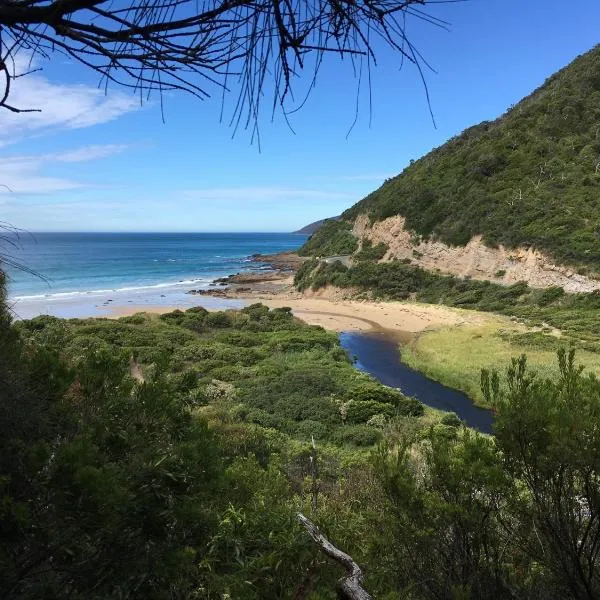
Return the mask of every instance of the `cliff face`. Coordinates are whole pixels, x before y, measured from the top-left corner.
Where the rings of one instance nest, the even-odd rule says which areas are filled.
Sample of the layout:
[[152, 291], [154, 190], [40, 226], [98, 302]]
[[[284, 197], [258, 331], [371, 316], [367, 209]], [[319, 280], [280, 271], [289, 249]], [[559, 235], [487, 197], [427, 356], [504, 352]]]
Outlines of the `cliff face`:
[[600, 281], [577, 273], [571, 268], [555, 264], [551, 259], [535, 249], [523, 247], [508, 249], [501, 245], [497, 248], [488, 247], [483, 243], [481, 235], [475, 236], [464, 246], [451, 246], [439, 241], [421, 240], [405, 227], [405, 218], [398, 216], [390, 217], [370, 225], [367, 215], [361, 215], [354, 221], [353, 232], [359, 239], [368, 239], [375, 245], [382, 242], [387, 246], [388, 250], [382, 260], [387, 261], [395, 259], [410, 259], [412, 263], [429, 270], [475, 279], [488, 280], [507, 285], [523, 281], [527, 282], [531, 287], [544, 287], [557, 286], [562, 287], [568, 292], [588, 292], [600, 289]]
[[301, 251], [308, 255], [349, 254], [349, 233], [353, 232], [360, 248], [362, 238], [384, 243], [390, 248], [382, 260], [406, 259], [427, 269], [509, 285], [523, 280], [533, 287], [559, 286], [570, 292], [587, 292], [600, 289], [600, 49], [599, 45], [552, 76], [540, 87], [496, 120], [475, 125], [418, 160], [342, 214], [340, 220], [318, 230]]

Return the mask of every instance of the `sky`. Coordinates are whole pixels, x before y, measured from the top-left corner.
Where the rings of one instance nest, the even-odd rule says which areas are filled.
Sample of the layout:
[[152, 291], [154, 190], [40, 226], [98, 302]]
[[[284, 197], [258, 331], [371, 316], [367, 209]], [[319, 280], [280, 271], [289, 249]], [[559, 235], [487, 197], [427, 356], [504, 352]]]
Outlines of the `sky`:
[[[600, 42], [600, 2], [594, 0], [471, 0], [431, 4], [426, 11], [448, 23], [447, 30], [414, 20], [407, 24], [411, 40], [434, 70], [424, 71], [434, 119], [430, 115], [425, 90], [417, 69], [386, 48], [380, 52], [372, 70], [370, 92], [363, 79], [360, 92], [350, 64], [331, 57], [321, 68], [315, 87], [304, 106], [286, 120], [281, 113], [265, 112], [260, 121], [260, 147], [246, 130], [234, 131], [221, 116], [220, 92], [204, 102], [185, 94], [167, 93], [163, 99], [164, 123], [157, 96], [144, 103], [126, 89], [111, 86], [107, 93], [98, 87], [98, 76], [58, 55], [34, 65], [41, 70], [14, 81], [11, 102], [22, 108], [42, 108], [41, 112], [16, 114], [0, 111], [0, 220], [29, 231], [291, 231], [319, 219], [339, 214], [417, 158], [473, 124], [495, 118], [542, 84], [548, 76]], [[225, 114], [231, 114], [235, 98], [226, 99]], [[308, 71], [303, 84], [313, 75]]]

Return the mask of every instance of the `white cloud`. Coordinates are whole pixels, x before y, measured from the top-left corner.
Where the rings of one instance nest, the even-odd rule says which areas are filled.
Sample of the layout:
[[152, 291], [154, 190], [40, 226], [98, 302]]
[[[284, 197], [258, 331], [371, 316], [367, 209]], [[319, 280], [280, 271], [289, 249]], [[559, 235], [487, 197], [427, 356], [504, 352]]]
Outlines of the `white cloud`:
[[127, 145], [109, 144], [107, 145], [91, 145], [64, 152], [35, 155], [4, 156], [0, 162], [0, 197], [9, 194], [44, 194], [62, 191], [67, 191], [91, 187], [89, 183], [74, 179], [60, 178], [43, 174], [44, 169], [58, 163], [74, 163], [95, 160], [119, 153], [126, 149]]
[[[56, 129], [74, 129], [87, 127], [111, 121], [140, 107], [139, 100], [132, 95], [113, 89], [107, 96], [103, 90], [89, 85], [57, 83], [49, 81], [41, 72], [34, 72], [12, 80], [9, 104], [20, 109], [39, 109], [40, 112], [13, 113], [7, 110], [0, 110], [0, 146], [4, 146], [33, 133]], [[15, 62], [14, 73], [23, 73], [31, 69], [24, 55], [20, 55]]]

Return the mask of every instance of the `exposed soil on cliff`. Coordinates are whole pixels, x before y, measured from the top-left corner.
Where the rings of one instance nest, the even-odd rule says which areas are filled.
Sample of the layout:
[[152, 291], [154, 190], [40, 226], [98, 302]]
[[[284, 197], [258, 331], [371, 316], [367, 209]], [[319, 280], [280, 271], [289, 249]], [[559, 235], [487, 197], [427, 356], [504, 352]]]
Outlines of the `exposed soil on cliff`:
[[452, 247], [438, 241], [424, 241], [417, 239], [413, 233], [405, 229], [405, 219], [400, 216], [391, 217], [371, 225], [366, 215], [360, 215], [355, 221], [353, 232], [359, 238], [367, 238], [375, 244], [382, 242], [390, 248], [382, 260], [389, 261], [395, 259], [410, 259], [412, 263], [428, 270], [481, 280], [488, 280], [507, 285], [522, 281], [533, 287], [543, 288], [557, 285], [569, 293], [588, 292], [600, 289], [600, 281], [577, 273], [571, 268], [554, 264], [551, 259], [535, 249], [522, 247], [514, 249], [488, 247], [482, 241], [481, 236], [475, 236], [465, 247]]

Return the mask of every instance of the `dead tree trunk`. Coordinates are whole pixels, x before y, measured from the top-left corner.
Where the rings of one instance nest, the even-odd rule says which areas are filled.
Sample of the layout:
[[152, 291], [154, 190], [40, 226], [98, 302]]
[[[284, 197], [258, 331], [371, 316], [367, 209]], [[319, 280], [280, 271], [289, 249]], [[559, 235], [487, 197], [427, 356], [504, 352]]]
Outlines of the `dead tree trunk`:
[[341, 578], [338, 582], [338, 589], [340, 596], [343, 600], [373, 600], [372, 596], [362, 588], [363, 574], [360, 568], [351, 557], [330, 543], [320, 531], [317, 526], [302, 514], [298, 513], [298, 518], [300, 522], [305, 528], [312, 539], [326, 555], [333, 559], [346, 569], [348, 576]]

